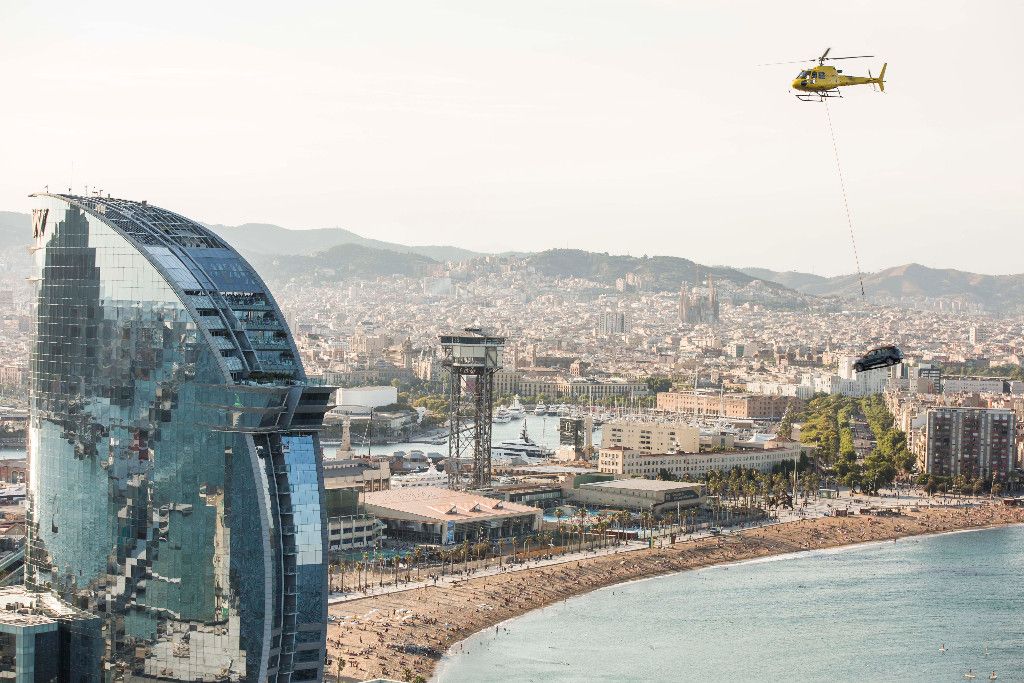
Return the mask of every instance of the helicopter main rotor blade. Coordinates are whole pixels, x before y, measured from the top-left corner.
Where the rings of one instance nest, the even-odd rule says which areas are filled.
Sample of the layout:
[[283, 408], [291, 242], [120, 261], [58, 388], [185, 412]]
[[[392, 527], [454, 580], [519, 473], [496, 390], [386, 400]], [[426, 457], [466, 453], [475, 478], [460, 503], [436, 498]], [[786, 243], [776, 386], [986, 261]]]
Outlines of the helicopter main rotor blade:
[[[819, 61], [826, 61], [846, 59], [874, 58], [874, 55], [847, 56], [839, 57], [827, 57], [823, 55], [823, 56], [816, 58], [769, 63], [760, 64], [754, 65], [758, 67], [799, 63], [805, 63]], [[828, 50], [824, 53], [827, 54]]]
[[826, 49], [824, 53], [823, 53], [819, 59], [820, 61], [824, 61], [829, 53], [831, 49], [830, 47]]
[[818, 58], [812, 58], [810, 59], [797, 60], [778, 62], [773, 63], [769, 63], [754, 65], [758, 67], [776, 65], [781, 65], [799, 63], [806, 63], [815, 61]]

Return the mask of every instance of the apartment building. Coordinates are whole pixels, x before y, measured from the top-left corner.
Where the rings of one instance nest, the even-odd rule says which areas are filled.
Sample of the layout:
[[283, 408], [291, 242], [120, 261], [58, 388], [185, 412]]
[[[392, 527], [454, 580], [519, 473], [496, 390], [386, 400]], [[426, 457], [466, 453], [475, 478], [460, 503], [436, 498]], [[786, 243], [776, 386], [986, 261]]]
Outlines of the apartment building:
[[388, 461], [383, 459], [345, 458], [325, 458], [322, 463], [325, 489], [340, 489], [352, 486], [360, 486], [365, 492], [388, 490], [390, 486], [391, 471]]
[[942, 380], [942, 393], [946, 394], [963, 393], [989, 393], [993, 394], [1010, 393], [1021, 393], [1022, 382], [998, 378], [970, 377], [951, 377]]
[[27, 386], [27, 380], [28, 376], [27, 367], [23, 365], [5, 365], [0, 367], [0, 385], [15, 387], [20, 387]]
[[650, 478], [655, 477], [663, 470], [676, 477], [687, 479], [699, 478], [711, 471], [726, 471], [739, 467], [770, 473], [773, 468], [785, 462], [798, 463], [802, 453], [809, 449], [795, 446], [760, 450], [740, 450], [721, 453], [647, 453], [619, 446], [612, 446], [599, 450], [598, 471], [607, 474]]
[[964, 476], [998, 480], [1005, 479], [1015, 464], [1015, 416], [1012, 410], [996, 408], [954, 407], [942, 406], [926, 409], [926, 420], [922, 469], [929, 474], [939, 476]]
[[554, 372], [541, 374], [535, 371], [529, 376], [521, 372], [508, 369], [495, 373], [495, 392], [500, 395], [505, 394], [518, 394], [524, 397], [544, 395], [550, 398], [565, 397], [588, 397], [596, 400], [614, 396], [641, 396], [650, 393], [646, 383], [613, 377], [601, 378], [574, 376], [563, 376]]
[[627, 420], [615, 420], [605, 423], [602, 432], [602, 446], [618, 446], [646, 453], [661, 453], [678, 452], [695, 453], [700, 450], [700, 430], [683, 422], [658, 422]]
[[332, 556], [342, 553], [373, 547], [380, 538], [384, 525], [372, 515], [367, 514], [359, 501], [364, 489], [360, 484], [325, 489], [325, 504], [328, 527], [328, 549]]
[[721, 416], [733, 418], [762, 419], [781, 419], [791, 403], [795, 409], [803, 405], [803, 401], [793, 396], [776, 395], [703, 393], [702, 392], [661, 392], [657, 394], [657, 408], [664, 411], [700, 415]]

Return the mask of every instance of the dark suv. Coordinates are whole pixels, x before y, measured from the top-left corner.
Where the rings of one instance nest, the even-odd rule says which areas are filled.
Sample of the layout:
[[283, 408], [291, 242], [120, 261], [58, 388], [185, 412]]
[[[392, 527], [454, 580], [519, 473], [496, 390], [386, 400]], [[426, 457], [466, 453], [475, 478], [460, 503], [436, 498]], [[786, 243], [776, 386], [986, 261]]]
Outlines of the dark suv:
[[904, 361], [903, 353], [896, 346], [880, 346], [869, 351], [854, 363], [854, 370], [858, 373], [878, 368], [894, 366]]

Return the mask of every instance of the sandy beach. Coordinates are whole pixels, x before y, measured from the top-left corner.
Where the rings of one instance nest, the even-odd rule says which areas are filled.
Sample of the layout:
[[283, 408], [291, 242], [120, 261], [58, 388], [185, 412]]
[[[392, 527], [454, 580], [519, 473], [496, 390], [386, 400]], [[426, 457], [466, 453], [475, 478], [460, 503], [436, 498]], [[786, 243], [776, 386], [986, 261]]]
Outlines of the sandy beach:
[[[858, 516], [817, 518], [746, 530], [728, 536], [680, 542], [673, 546], [589, 558], [553, 566], [532, 568], [464, 581], [457, 586], [429, 587], [354, 600], [332, 606], [329, 613], [338, 620], [328, 627], [329, 657], [336, 662], [339, 656], [345, 661], [341, 680], [361, 680], [377, 676], [406, 681], [430, 678], [442, 653], [462, 639], [505, 620], [597, 588], [658, 575], [788, 553], [830, 548], [902, 537], [1024, 522], [1024, 509], [990, 506], [965, 509], [929, 508], [895, 517]], [[329, 666], [327, 680], [335, 680], [336, 663]]]

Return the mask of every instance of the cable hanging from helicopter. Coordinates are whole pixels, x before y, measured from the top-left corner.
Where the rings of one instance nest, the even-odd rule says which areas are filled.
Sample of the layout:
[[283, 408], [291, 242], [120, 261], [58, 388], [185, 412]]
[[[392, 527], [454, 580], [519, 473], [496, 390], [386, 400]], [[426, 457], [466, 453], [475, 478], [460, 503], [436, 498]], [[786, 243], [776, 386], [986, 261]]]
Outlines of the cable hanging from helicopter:
[[[827, 100], [842, 96], [839, 88], [857, 85], [870, 85], [877, 91], [884, 92], [884, 78], [888, 63], [884, 63], [878, 77], [874, 77], [868, 69], [868, 77], [844, 75], [842, 71], [824, 63], [832, 60], [870, 58], [872, 55], [841, 57], [829, 57], [831, 48], [827, 48], [820, 57], [809, 59], [758, 65], [763, 66], [811, 62], [816, 61], [817, 65], [801, 70], [791, 84], [791, 88], [796, 91], [796, 97], [802, 101], [817, 101], [823, 103], [834, 155], [840, 187], [855, 262], [862, 301], [866, 296], [853, 224], [837, 140]], [[902, 363], [902, 353], [895, 346], [884, 346], [870, 351], [858, 361], [856, 371], [860, 372], [893, 364], [893, 359]]]
[[826, 117], [831, 138], [843, 204], [847, 220], [848, 228], [851, 241], [861, 295], [862, 299], [866, 299], [862, 273], [859, 261], [859, 257], [855, 237], [851, 211], [849, 205], [836, 137], [827, 103], [823, 100], [825, 107]]

